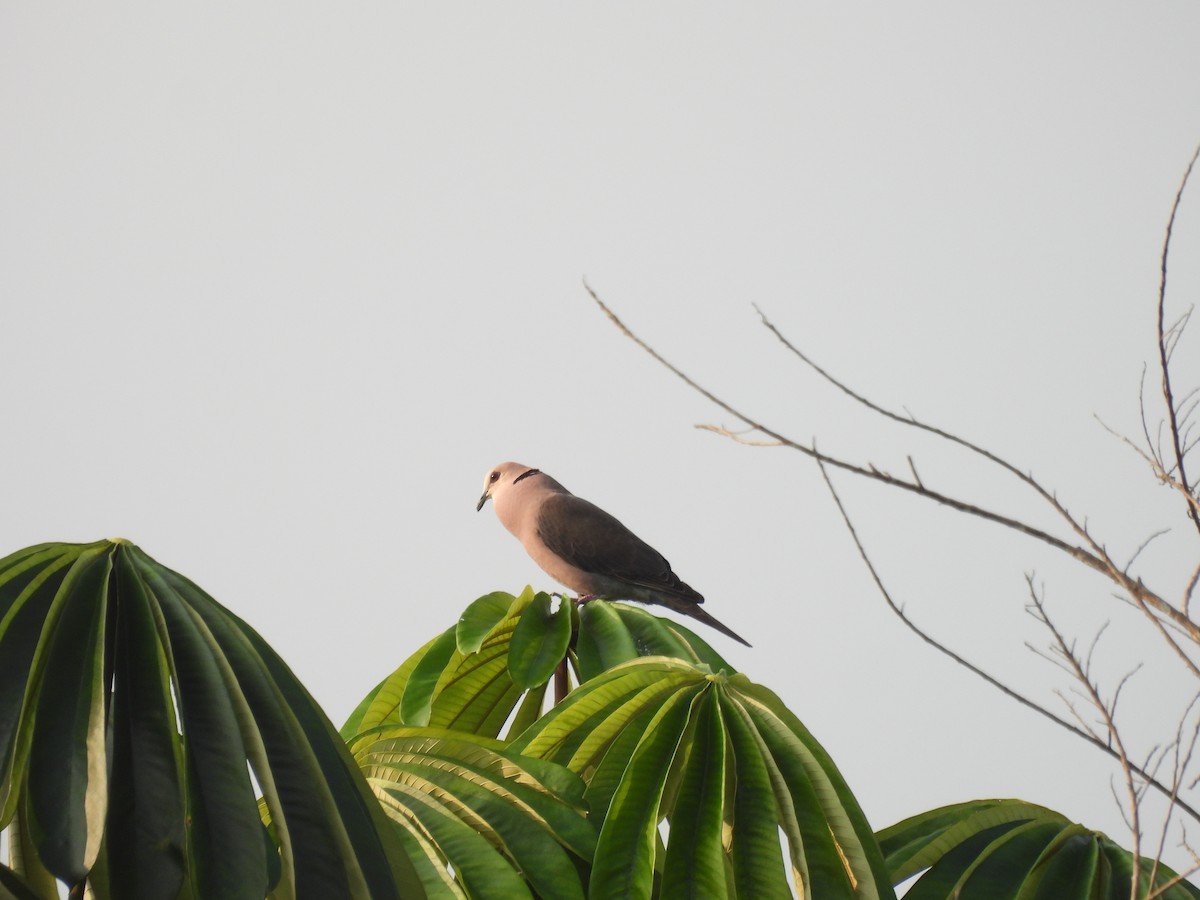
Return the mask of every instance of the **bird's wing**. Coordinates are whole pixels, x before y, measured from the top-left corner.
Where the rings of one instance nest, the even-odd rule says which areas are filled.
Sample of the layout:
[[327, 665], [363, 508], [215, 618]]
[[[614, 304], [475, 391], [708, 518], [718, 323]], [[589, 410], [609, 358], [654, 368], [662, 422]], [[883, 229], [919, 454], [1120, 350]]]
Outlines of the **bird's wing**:
[[539, 510], [537, 526], [538, 535], [550, 550], [572, 565], [584, 571], [620, 580], [672, 595], [694, 603], [701, 603], [704, 599], [676, 576], [665, 558], [611, 515], [588, 501], [570, 494], [565, 493], [549, 496]]

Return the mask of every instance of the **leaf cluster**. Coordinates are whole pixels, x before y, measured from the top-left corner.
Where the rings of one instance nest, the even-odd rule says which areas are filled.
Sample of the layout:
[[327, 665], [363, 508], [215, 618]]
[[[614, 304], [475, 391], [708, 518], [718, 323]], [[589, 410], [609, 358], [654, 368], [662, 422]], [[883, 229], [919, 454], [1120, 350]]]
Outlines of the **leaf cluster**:
[[[31, 546], [0, 561], [0, 826], [9, 835], [10, 867], [0, 866], [0, 900], [58, 897], [58, 883], [99, 898], [692, 897], [893, 898], [893, 885], [924, 871], [909, 897], [1131, 897], [1135, 858], [1107, 838], [1021, 801], [983, 801], [931, 811], [875, 834], [832, 759], [776, 694], [736, 672], [708, 644], [684, 627], [625, 604], [594, 601], [584, 605], [532, 591], [483, 596], [368, 693], [339, 733], [277, 655], [247, 625], [188, 580], [124, 541]], [[1196, 899], [1200, 892], [1162, 867], [1140, 866], [1139, 894]], [[561, 702], [549, 705], [552, 682]]]

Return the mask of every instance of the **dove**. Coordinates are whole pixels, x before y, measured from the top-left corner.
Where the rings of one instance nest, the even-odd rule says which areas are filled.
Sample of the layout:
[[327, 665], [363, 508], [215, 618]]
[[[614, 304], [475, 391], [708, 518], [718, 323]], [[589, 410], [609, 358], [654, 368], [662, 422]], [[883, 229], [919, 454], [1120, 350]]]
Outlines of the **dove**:
[[578, 593], [581, 603], [593, 599], [628, 600], [660, 605], [704, 623], [744, 645], [749, 643], [700, 607], [705, 598], [680, 579], [663, 556], [614, 517], [592, 503], [574, 495], [548, 475], [535, 468], [514, 462], [504, 462], [489, 470], [477, 511], [490, 499], [501, 523], [520, 541], [531, 558], [553, 579]]

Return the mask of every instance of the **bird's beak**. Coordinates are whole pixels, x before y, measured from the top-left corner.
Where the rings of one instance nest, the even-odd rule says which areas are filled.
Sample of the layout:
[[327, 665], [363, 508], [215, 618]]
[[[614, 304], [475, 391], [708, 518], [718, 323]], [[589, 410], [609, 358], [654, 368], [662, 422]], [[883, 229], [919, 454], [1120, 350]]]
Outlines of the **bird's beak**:
[[477, 512], [481, 510], [483, 506], [490, 497], [490, 491], [485, 490], [478, 502], [476, 509], [477, 509]]

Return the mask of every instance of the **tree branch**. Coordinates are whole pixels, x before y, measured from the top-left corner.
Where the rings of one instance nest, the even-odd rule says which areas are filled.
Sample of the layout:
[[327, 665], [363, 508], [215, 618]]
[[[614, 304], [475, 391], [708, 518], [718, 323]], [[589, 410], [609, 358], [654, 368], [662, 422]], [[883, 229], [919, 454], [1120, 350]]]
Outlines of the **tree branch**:
[[1200, 823], [1200, 812], [1177, 798], [1177, 791], [1159, 781], [1151, 774], [1085, 728], [1074, 725], [1005, 684], [997, 678], [969, 661], [930, 635], [913, 622], [896, 602], [882, 580], [867, 552], [830, 477], [824, 461], [818, 457], [818, 467], [854, 543], [876, 586], [888, 606], [907, 628], [923, 641], [1015, 701], [1036, 712], [1120, 762], [1173, 802], [1196, 821]]
[[1193, 169], [1200, 155], [1200, 145], [1198, 145], [1186, 168], [1171, 208], [1163, 244], [1160, 267], [1160, 281], [1157, 311], [1157, 333], [1163, 397], [1166, 406], [1175, 459], [1176, 478], [1184, 491], [1194, 501], [1188, 504], [1188, 514], [1200, 533], [1200, 514], [1197, 510], [1194, 500], [1195, 496], [1185, 471], [1185, 456], [1176, 406], [1172, 390], [1169, 365], [1170, 356], [1186, 322], [1186, 317], [1168, 331], [1164, 327], [1167, 284], [1168, 259], [1173, 228], [1182, 197]]
[[[1200, 625], [1139, 581], [1126, 574], [1109, 556], [1103, 547], [1090, 536], [1085, 524], [1076, 521], [1057, 498], [1034, 479], [1006, 461], [967, 441], [910, 417], [901, 417], [863, 398], [821, 370], [823, 377], [883, 416], [932, 433], [981, 455], [1013, 474], [1053, 507], [1085, 541], [1087, 548], [1073, 545], [1027, 523], [930, 489], [920, 482], [895, 477], [871, 465], [863, 466], [818, 452], [815, 447], [792, 440], [745, 414], [704, 387], [666, 359], [625, 325], [589, 285], [583, 284], [600, 309], [619, 330], [665, 368], [707, 399], [750, 428], [770, 438], [778, 444], [798, 451], [824, 464], [907, 491], [958, 511], [999, 524], [1045, 543], [1109, 578], [1136, 600], [1170, 619], [1196, 643], [1200, 645]], [[709, 427], [713, 432], [729, 434], [725, 429]]]

